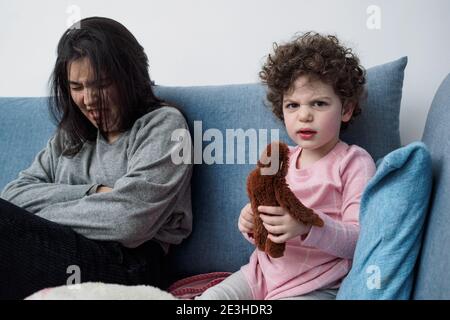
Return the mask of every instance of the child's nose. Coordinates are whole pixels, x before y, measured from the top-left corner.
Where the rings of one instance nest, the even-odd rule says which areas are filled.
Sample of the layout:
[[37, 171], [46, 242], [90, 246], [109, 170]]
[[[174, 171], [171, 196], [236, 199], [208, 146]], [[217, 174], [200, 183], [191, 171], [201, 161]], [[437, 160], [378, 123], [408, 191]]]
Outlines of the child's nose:
[[312, 113], [309, 107], [307, 106], [301, 106], [298, 110], [298, 120], [302, 122], [308, 122], [312, 121]]

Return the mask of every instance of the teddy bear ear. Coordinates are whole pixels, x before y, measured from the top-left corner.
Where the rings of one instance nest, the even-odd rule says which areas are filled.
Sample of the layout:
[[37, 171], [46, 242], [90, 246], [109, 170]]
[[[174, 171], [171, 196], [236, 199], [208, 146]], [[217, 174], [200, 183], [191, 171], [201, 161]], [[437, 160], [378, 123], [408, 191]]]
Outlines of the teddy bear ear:
[[[280, 161], [285, 160], [285, 156], [289, 151], [288, 146], [283, 143], [279, 141], [274, 141], [267, 145], [260, 158], [258, 162], [258, 166], [261, 167], [267, 167], [271, 165], [271, 161], [275, 158], [276, 160], [280, 159]], [[281, 165], [278, 167], [281, 168]]]
[[268, 144], [262, 153], [259, 160], [258, 161], [258, 166], [260, 167], [264, 167], [269, 165], [270, 164], [271, 156], [271, 150], [272, 152], [271, 144]]

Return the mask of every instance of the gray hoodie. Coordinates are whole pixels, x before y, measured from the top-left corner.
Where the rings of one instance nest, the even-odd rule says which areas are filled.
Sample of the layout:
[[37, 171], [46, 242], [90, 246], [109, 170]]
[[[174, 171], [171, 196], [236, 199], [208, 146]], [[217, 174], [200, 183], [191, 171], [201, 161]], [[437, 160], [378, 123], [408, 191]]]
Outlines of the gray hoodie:
[[[191, 233], [192, 219], [190, 180], [192, 173], [192, 164], [175, 164], [172, 160], [171, 153], [179, 142], [171, 140], [173, 130], [188, 128], [185, 119], [177, 109], [170, 107], [162, 107], [143, 116], [137, 120], [131, 129], [125, 132], [114, 142], [109, 144], [99, 132], [96, 142], [86, 142], [73, 158], [62, 156], [62, 134], [57, 134], [50, 139], [45, 149], [38, 154], [30, 167], [20, 173], [18, 178], [8, 184], [2, 192], [1, 197], [45, 219], [70, 227], [75, 231], [91, 239], [117, 241], [128, 247], [135, 247], [152, 238], [160, 243], [166, 252], [170, 244], [178, 244]], [[95, 193], [97, 185], [103, 185], [113, 188], [111, 192]]]

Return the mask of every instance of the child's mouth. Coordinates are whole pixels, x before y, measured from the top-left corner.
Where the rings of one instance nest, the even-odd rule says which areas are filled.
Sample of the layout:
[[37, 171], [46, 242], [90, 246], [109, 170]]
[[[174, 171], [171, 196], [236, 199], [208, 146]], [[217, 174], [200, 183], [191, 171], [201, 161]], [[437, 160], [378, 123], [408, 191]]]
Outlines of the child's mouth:
[[297, 132], [297, 133], [302, 139], [307, 140], [313, 138], [317, 131], [315, 131], [311, 129], [302, 129]]

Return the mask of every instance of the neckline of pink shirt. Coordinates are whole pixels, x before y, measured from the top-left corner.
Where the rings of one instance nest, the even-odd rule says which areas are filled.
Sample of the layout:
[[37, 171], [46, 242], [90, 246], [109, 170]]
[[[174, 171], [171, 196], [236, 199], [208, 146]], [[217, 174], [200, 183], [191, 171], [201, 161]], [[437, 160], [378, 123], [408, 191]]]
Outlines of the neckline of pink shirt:
[[289, 170], [295, 171], [296, 175], [308, 176], [315, 170], [323, 163], [327, 161], [330, 157], [334, 157], [339, 154], [348, 145], [344, 142], [340, 140], [333, 149], [332, 149], [324, 156], [311, 165], [306, 168], [297, 169], [296, 164], [299, 155], [303, 148], [297, 146], [292, 149], [291, 154], [289, 161]]

